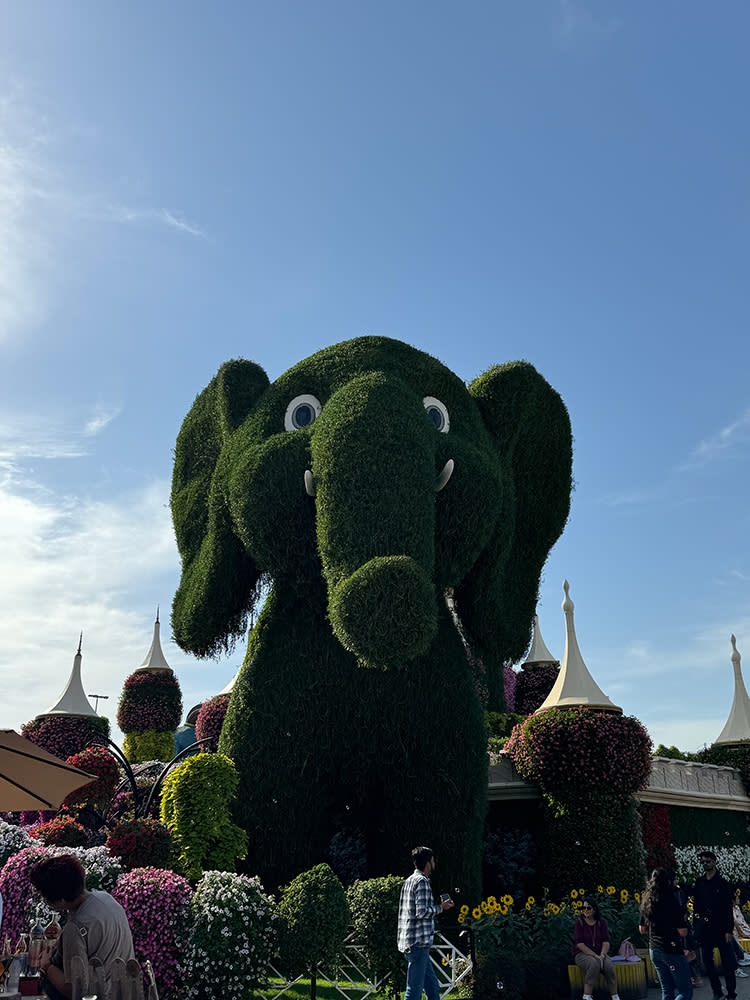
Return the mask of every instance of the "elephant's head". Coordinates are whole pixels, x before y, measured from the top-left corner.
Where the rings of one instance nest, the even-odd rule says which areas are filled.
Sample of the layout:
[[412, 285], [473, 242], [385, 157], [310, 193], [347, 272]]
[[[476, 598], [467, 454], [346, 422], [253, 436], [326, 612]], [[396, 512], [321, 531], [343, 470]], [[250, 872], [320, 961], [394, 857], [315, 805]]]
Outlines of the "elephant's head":
[[291, 369], [271, 384], [258, 365], [240, 360], [228, 362], [197, 398], [178, 436], [171, 503], [183, 571], [172, 614], [174, 636], [182, 647], [199, 655], [212, 655], [243, 631], [262, 576], [298, 590], [302, 601], [308, 588], [320, 594], [320, 576], [326, 584], [328, 618], [340, 643], [366, 665], [401, 665], [426, 651], [436, 634], [439, 602], [450, 588], [467, 637], [479, 654], [494, 662], [520, 656], [527, 644], [542, 564], [567, 519], [571, 482], [571, 436], [567, 412], [559, 396], [529, 364], [521, 362], [491, 368], [468, 387], [433, 357], [400, 342], [379, 337], [363, 337], [326, 348]]

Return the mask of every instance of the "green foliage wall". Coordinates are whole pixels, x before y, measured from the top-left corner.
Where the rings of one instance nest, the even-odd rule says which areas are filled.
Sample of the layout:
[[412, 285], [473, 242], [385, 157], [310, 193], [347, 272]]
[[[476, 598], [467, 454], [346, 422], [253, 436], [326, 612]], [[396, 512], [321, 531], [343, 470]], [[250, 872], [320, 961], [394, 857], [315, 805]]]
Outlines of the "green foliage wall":
[[[324, 855], [339, 816], [364, 833], [371, 874], [403, 870], [415, 843], [426, 842], [441, 854], [443, 878], [476, 894], [486, 789], [485, 733], [474, 678], [443, 594], [451, 588], [467, 641], [486, 666], [491, 708], [503, 710], [503, 662], [520, 654], [528, 642], [542, 564], [567, 519], [571, 481], [571, 433], [561, 397], [524, 361], [493, 368], [468, 387], [437, 360], [398, 341], [366, 336], [322, 350], [270, 383], [257, 364], [229, 361], [197, 398], [178, 435], [171, 504], [183, 573], [172, 611], [173, 634], [183, 648], [202, 656], [215, 654], [243, 635], [262, 582], [273, 587], [250, 641], [223, 726], [220, 746], [236, 763], [240, 776], [235, 818], [249, 834], [250, 862], [269, 885], [279, 884]], [[451, 461], [454, 472], [438, 492], [437, 478]]]
[[739, 812], [678, 806], [670, 806], [669, 813], [673, 844], [678, 847], [700, 844], [708, 844], [724, 846], [740, 845], [748, 843], [748, 814]]

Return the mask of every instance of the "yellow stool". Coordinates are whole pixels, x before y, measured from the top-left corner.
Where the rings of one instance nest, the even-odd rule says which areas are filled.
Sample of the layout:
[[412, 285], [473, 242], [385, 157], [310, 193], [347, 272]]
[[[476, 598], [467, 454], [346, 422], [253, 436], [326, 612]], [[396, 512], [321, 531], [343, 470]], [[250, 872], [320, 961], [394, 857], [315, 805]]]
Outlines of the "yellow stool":
[[647, 985], [650, 987], [660, 987], [660, 985], [655, 967], [650, 957], [649, 950], [647, 949], [637, 949], [636, 952], [643, 961], [645, 966]]
[[[613, 963], [617, 981], [618, 992], [621, 1000], [641, 1000], [647, 996], [646, 969], [643, 960], [637, 962]], [[571, 1000], [581, 1000], [583, 994], [584, 980], [583, 971], [578, 965], [568, 965], [568, 976], [571, 989]], [[598, 983], [594, 992], [594, 996], [610, 997], [606, 989], [603, 976], [600, 974]]]

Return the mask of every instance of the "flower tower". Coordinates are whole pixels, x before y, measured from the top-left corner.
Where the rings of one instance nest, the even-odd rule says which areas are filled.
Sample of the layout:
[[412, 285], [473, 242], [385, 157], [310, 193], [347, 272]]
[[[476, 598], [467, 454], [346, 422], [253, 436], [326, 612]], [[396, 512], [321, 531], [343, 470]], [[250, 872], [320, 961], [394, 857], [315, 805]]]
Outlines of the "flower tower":
[[22, 727], [22, 735], [37, 745], [63, 760], [108, 737], [109, 733], [109, 722], [106, 718], [99, 716], [88, 700], [84, 691], [81, 674], [82, 660], [82, 636], [81, 632], [70, 675], [62, 693], [52, 706]]
[[547, 647], [541, 634], [538, 615], [533, 618], [532, 643], [527, 658], [522, 665], [521, 672], [517, 677], [515, 692], [514, 711], [518, 714], [527, 715], [536, 711], [546, 699], [557, 679], [559, 673], [560, 663], [551, 653]]
[[638, 719], [624, 715], [595, 682], [582, 657], [575, 632], [574, 605], [569, 595], [569, 584], [565, 580], [563, 608], [566, 624], [566, 643], [562, 666], [551, 692], [536, 712], [514, 728], [506, 749], [521, 777], [540, 786], [545, 807], [545, 840], [541, 877], [553, 895], [567, 893], [573, 887], [593, 888], [611, 881], [626, 889], [640, 889], [645, 879], [643, 845], [634, 793], [646, 785], [650, 771], [652, 744], [647, 732]]
[[174, 734], [179, 724], [182, 711], [182, 699], [179, 684], [164, 656], [160, 642], [159, 612], [157, 608], [153, 639], [143, 663], [126, 679], [119, 704], [117, 719], [119, 727], [125, 735], [123, 752], [131, 764], [151, 760], [170, 761], [174, 754]]

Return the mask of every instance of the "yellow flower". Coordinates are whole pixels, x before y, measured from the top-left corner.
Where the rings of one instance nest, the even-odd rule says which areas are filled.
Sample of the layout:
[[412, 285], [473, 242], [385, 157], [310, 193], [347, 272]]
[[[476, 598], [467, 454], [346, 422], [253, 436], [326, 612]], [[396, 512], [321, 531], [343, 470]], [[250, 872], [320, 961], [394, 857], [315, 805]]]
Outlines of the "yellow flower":
[[615, 887], [613, 886], [607, 886], [606, 891], [608, 895], [613, 895], [615, 892]]
[[635, 892], [634, 895], [635, 901], [639, 903], [641, 902], [641, 895], [639, 892]]
[[528, 912], [531, 908], [531, 905], [528, 901], [525, 905], [525, 908]]
[[479, 919], [481, 916], [481, 911], [479, 905], [472, 910], [472, 915], [475, 919]]
[[620, 899], [621, 903], [626, 903], [629, 897], [629, 893], [626, 889], [622, 889], [620, 893]]
[[578, 896], [578, 890], [574, 889], [573, 888], [570, 892], [570, 894], [571, 898], [576, 899]]
[[448, 963], [446, 958], [444, 956], [441, 960], [443, 966], [447, 966]]
[[469, 911], [469, 906], [465, 904], [460, 908], [460, 914], [464, 915], [468, 913]]
[[506, 893], [501, 899], [502, 903], [506, 905], [506, 907], [513, 905], [514, 901], [512, 896]]
[[484, 902], [481, 903], [481, 908], [484, 913], [487, 914], [489, 913], [491, 908], [490, 907], [487, 902], [482, 901]]
[[552, 913], [556, 915], [560, 912], [560, 907], [553, 903], [550, 906]]
[[496, 902], [496, 898], [494, 895], [490, 895], [487, 900], [488, 904], [494, 905]]
[[583, 888], [579, 890], [579, 893], [582, 898], [585, 894], [585, 890]]
[[457, 919], [458, 923], [462, 924], [464, 922], [465, 916], [463, 913], [460, 913]]
[[492, 912], [497, 912], [502, 910], [502, 905], [497, 902], [495, 902], [492, 907]]
[[535, 904], [535, 897], [531, 896], [529, 896], [527, 900], [527, 906], [530, 906]]
[[508, 907], [504, 905], [500, 907], [501, 916], [502, 915], [507, 915], [508, 911]]
[[598, 885], [597, 888], [597, 893], [602, 894], [604, 893], [604, 889], [602, 885]]

